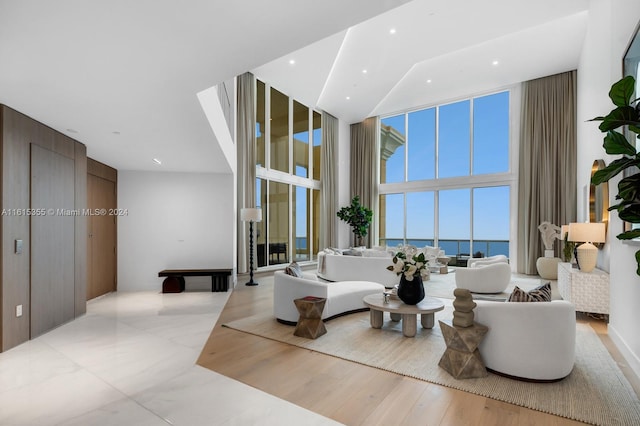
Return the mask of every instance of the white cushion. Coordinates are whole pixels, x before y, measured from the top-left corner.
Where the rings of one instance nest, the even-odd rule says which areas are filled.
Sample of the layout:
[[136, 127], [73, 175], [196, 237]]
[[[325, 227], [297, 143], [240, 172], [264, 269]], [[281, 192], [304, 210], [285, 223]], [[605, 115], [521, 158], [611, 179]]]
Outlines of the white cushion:
[[508, 258], [504, 255], [497, 255], [481, 258], [476, 258], [472, 257], [467, 260], [467, 267], [474, 267], [478, 266], [482, 264], [503, 263], [507, 263], [509, 262]]
[[389, 260], [390, 262], [391, 257], [391, 253], [388, 252], [383, 250], [378, 250], [368, 249], [363, 251], [362, 255], [364, 256], [362, 257], [380, 258], [384, 258]]

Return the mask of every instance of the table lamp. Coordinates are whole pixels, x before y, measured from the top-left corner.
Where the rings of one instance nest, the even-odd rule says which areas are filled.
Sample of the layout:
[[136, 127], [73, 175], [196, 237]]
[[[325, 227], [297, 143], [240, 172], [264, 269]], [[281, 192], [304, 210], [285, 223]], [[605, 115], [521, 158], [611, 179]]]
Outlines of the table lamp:
[[250, 261], [250, 280], [244, 285], [250, 286], [254, 286], [259, 284], [253, 280], [253, 223], [262, 221], [262, 213], [260, 208], [241, 208], [241, 220], [244, 222], [249, 222], [249, 239]]
[[572, 223], [569, 225], [568, 240], [579, 244], [576, 249], [576, 260], [581, 271], [589, 273], [595, 268], [597, 260], [597, 247], [592, 243], [605, 243], [605, 223]]

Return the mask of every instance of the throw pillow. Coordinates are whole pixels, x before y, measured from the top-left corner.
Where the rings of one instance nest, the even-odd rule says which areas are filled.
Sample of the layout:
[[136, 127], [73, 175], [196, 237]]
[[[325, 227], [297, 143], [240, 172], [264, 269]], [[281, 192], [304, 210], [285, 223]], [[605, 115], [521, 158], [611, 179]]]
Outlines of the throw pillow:
[[303, 273], [301, 268], [300, 265], [293, 261], [292, 263], [288, 265], [285, 269], [285, 273], [292, 276], [297, 277], [303, 277]]
[[528, 292], [525, 291], [516, 286], [510, 296], [508, 300], [510, 302], [547, 302], [551, 301], [551, 287], [549, 282], [546, 283]]

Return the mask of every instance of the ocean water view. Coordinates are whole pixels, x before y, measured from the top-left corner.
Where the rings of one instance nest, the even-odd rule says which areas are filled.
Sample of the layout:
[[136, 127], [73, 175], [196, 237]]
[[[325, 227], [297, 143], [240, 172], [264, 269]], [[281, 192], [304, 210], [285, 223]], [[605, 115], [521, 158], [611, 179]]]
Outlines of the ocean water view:
[[[452, 240], [442, 239], [438, 241], [437, 246], [444, 250], [445, 254], [451, 257], [459, 255], [472, 255], [475, 257], [486, 257], [501, 254], [509, 257], [509, 240], [474, 240], [472, 249], [470, 240]], [[413, 245], [417, 247], [434, 246], [434, 239], [408, 239], [405, 244]], [[380, 244], [390, 247], [394, 247], [404, 244], [403, 239], [387, 239], [385, 240], [380, 240]]]

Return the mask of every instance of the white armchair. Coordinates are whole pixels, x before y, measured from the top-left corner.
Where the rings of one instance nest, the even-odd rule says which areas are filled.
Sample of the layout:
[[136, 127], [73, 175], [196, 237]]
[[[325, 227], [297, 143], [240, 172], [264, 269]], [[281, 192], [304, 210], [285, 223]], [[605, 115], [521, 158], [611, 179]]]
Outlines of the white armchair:
[[457, 268], [455, 272], [455, 277], [456, 287], [467, 289], [473, 293], [500, 293], [505, 291], [511, 280], [511, 266], [507, 263], [499, 262], [464, 268]]
[[527, 380], [542, 381], [553, 381], [562, 379], [571, 373], [575, 359], [575, 344], [576, 322], [574, 305], [567, 301], [557, 300], [549, 302], [499, 302], [476, 300], [474, 320], [478, 323], [487, 326], [489, 330], [479, 346], [480, 354], [487, 368], [504, 375]]

